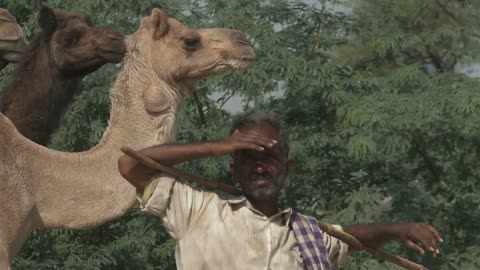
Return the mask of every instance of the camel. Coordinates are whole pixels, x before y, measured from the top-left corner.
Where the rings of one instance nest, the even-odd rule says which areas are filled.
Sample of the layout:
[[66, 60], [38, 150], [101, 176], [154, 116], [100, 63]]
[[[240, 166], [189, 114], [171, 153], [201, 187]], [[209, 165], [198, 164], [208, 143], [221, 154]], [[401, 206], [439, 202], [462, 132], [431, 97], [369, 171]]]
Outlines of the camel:
[[123, 35], [109, 28], [94, 26], [87, 17], [63, 12], [56, 12], [45, 6], [40, 9], [39, 24], [42, 31], [33, 38], [22, 59], [16, 68], [7, 86], [3, 91], [0, 106], [0, 111], [12, 120], [21, 134], [38, 144], [45, 145], [49, 142], [50, 135], [59, 126], [63, 111], [71, 102], [84, 76], [96, 70], [107, 63], [118, 63], [122, 61], [126, 51]]
[[122, 71], [118, 75], [110, 94], [112, 104], [109, 124], [99, 144], [86, 152], [74, 153], [60, 152], [40, 146], [20, 135], [8, 118], [0, 114], [0, 269], [7, 268], [31, 230], [50, 228], [81, 229], [91, 228], [121, 216], [134, 204], [136, 196], [134, 187], [122, 178], [117, 167], [118, 158], [122, 155], [119, 147], [126, 146], [138, 149], [175, 140], [176, 133], [175, 126], [177, 112], [185, 96], [192, 94], [200, 80], [228, 69], [244, 69], [253, 64], [255, 55], [253, 49], [242, 32], [228, 29], [191, 29], [172, 18], [159, 9], [153, 9], [151, 15], [143, 18], [137, 31], [126, 39], [127, 51]]
[[21, 58], [27, 46], [27, 41], [26, 43], [25, 37], [21, 28], [17, 23], [15, 17], [11, 15], [9, 11], [0, 7], [0, 70], [4, 68], [8, 63], [17, 63]]

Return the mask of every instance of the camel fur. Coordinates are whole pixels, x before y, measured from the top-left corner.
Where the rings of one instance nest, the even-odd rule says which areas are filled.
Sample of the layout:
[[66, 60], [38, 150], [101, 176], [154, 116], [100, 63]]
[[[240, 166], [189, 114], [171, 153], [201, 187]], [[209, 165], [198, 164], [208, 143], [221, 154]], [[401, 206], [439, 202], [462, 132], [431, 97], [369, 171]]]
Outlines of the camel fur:
[[0, 114], [0, 248], [4, 257], [0, 259], [0, 269], [6, 269], [20, 248], [30, 230], [49, 228], [82, 229], [91, 228], [121, 216], [132, 206], [135, 200], [135, 188], [121, 177], [117, 167], [118, 158], [122, 155], [119, 147], [126, 146], [138, 149], [175, 140], [175, 126], [176, 114], [184, 97], [195, 90], [196, 84], [202, 79], [229, 69], [245, 69], [254, 62], [254, 52], [243, 32], [227, 29], [208, 29], [194, 30], [167, 16], [160, 9], [153, 9], [151, 16], [144, 17], [137, 31], [127, 38], [127, 53], [123, 69], [119, 74], [111, 92], [112, 108], [108, 126], [99, 144], [86, 152], [76, 153], [64, 153], [42, 147], [20, 135], [9, 119]]
[[49, 142], [50, 136], [59, 125], [64, 111], [71, 102], [84, 76], [96, 70], [107, 63], [119, 63], [123, 58], [126, 51], [123, 35], [109, 28], [94, 26], [86, 16], [71, 14], [59, 11], [55, 12], [47, 7], [41, 7], [39, 19], [39, 24], [42, 31], [34, 37], [8, 83], [2, 94], [0, 105], [0, 111], [11, 119], [21, 134], [38, 144], [45, 145]]

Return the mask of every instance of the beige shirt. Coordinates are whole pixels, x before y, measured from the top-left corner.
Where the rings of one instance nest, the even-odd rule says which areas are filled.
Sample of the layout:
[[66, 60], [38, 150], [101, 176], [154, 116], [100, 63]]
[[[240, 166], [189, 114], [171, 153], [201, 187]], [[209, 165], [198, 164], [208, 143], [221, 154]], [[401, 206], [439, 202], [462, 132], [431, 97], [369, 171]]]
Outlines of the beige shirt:
[[[303, 264], [293, 232], [288, 225], [292, 210], [288, 208], [269, 218], [253, 208], [249, 202], [244, 197], [227, 199], [221, 197], [215, 193], [194, 189], [188, 185], [167, 176], [157, 176], [145, 191], [141, 203], [144, 210], [160, 217], [167, 231], [176, 241], [175, 253], [177, 269], [182, 270], [206, 270], [227, 269], [231, 270], [260, 269], [287, 269], [292, 270], [303, 269]], [[347, 245], [328, 235], [324, 234], [324, 241], [329, 252], [329, 259], [336, 270], [345, 261], [348, 249]]]

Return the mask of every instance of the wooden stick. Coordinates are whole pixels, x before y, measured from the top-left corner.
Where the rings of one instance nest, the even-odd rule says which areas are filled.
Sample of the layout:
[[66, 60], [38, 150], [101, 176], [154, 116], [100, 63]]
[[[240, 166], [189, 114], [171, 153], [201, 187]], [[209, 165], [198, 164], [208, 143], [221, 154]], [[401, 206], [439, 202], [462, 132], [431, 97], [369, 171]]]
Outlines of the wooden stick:
[[361, 242], [353, 236], [345, 232], [336, 229], [330, 224], [318, 221], [317, 221], [319, 226], [321, 230], [330, 235], [346, 243], [350, 246], [356, 249], [360, 250], [364, 250], [368, 252], [372, 255], [381, 259], [385, 260], [409, 270], [429, 270], [422, 265], [414, 263], [409, 260], [383, 251], [378, 249], [374, 249], [366, 246]]
[[[242, 195], [242, 191], [236, 189], [228, 185], [190, 174], [169, 166], [163, 165], [157, 162], [149, 157], [127, 147], [121, 148], [122, 152], [128, 155], [147, 167], [167, 173], [173, 176], [185, 179], [204, 186], [208, 188], [215, 189], [236, 196]], [[409, 270], [429, 270], [422, 265], [414, 263], [409, 260], [383, 251], [376, 249], [370, 248], [366, 246], [353, 236], [335, 228], [330, 224], [318, 221], [318, 224], [321, 230], [334, 237], [359, 250], [364, 250], [376, 257], [392, 263]]]
[[124, 147], [120, 150], [126, 154], [148, 167], [160, 171], [162, 171], [171, 175], [188, 180], [201, 185], [208, 188], [222, 191], [223, 192], [237, 196], [242, 195], [242, 191], [238, 190], [231, 186], [194, 175], [187, 173], [172, 167], [161, 164], [157, 162], [149, 157], [138, 152], [128, 147]]

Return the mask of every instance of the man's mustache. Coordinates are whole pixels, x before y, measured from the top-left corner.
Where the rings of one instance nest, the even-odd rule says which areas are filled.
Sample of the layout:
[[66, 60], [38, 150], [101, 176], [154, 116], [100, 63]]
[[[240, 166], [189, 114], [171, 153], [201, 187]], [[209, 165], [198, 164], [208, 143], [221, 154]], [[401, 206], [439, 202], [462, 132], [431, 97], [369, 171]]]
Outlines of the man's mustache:
[[268, 180], [273, 180], [273, 175], [268, 172], [261, 173], [253, 172], [249, 174], [249, 179], [254, 180], [260, 178]]

